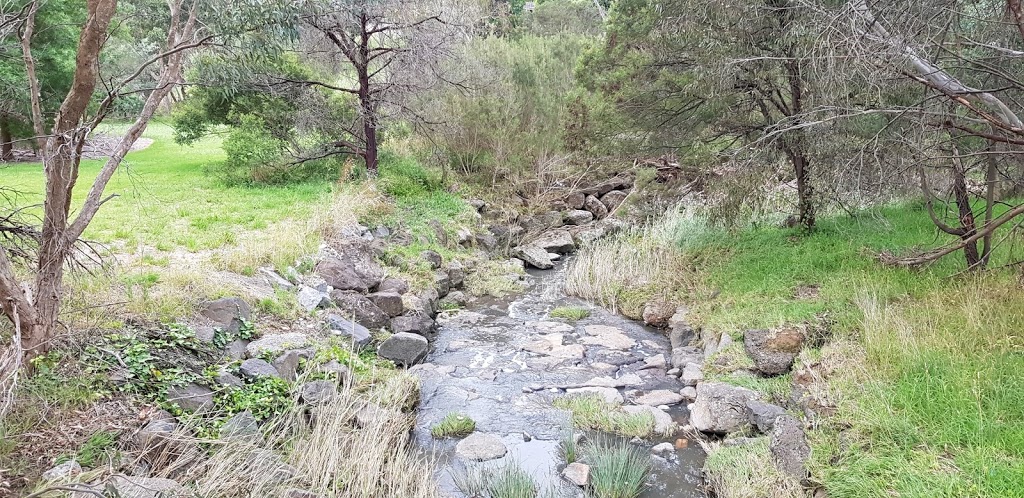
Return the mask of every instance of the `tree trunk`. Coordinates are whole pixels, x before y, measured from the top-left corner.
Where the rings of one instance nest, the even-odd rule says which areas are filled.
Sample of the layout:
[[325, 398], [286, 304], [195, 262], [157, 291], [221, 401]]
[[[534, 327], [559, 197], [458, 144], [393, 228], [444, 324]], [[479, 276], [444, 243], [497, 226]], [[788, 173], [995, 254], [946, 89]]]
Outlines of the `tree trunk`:
[[6, 116], [0, 116], [0, 161], [9, 161], [13, 159], [13, 140], [8, 119]]
[[[958, 218], [962, 231], [961, 240], [969, 241], [977, 232], [976, 222], [966, 184], [965, 172], [961, 167], [957, 166], [952, 169], [954, 198], [958, 211]], [[978, 249], [977, 240], [966, 244], [964, 248], [964, 253], [968, 269], [973, 270], [980, 269], [981, 258]]]
[[357, 73], [358, 92], [365, 144], [363, 155], [367, 174], [372, 177], [378, 176], [378, 149], [377, 126], [369, 72], [370, 50], [370, 42], [371, 34], [367, 19], [365, 15], [361, 18], [361, 32], [358, 53], [353, 62]]
[[44, 124], [42, 115], [40, 85], [36, 73], [35, 61], [31, 49], [31, 43], [34, 31], [35, 17], [40, 3], [36, 0], [31, 3], [25, 23], [23, 34], [20, 41], [29, 89], [33, 131], [36, 136], [34, 143], [37, 153], [41, 153], [46, 144]]
[[[808, 230], [812, 230], [816, 222], [814, 199], [814, 191], [811, 180], [810, 163], [807, 154], [805, 131], [797, 126], [792, 133], [791, 142], [789, 146], [789, 154], [797, 184], [799, 221]], [[784, 64], [789, 85], [790, 99], [788, 118], [795, 118], [794, 126], [799, 125], [802, 112], [803, 96], [803, 80], [801, 61], [789, 50], [791, 59]]]
[[800, 223], [808, 230], [814, 229], [816, 221], [816, 216], [814, 202], [814, 190], [810, 178], [810, 168], [809, 161], [803, 151], [797, 150], [792, 158], [792, 161], [796, 178], [797, 185], [799, 216]]

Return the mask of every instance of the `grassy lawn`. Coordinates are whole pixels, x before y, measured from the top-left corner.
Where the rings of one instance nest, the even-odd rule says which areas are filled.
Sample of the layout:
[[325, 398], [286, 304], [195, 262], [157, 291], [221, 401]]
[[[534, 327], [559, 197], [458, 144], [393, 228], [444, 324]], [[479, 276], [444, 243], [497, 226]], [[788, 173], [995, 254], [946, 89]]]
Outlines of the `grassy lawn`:
[[805, 321], [829, 326], [833, 341], [809, 355], [809, 361], [828, 376], [828, 399], [836, 411], [811, 433], [813, 448], [812, 473], [833, 497], [896, 496], [1024, 496], [1024, 361], [1024, 295], [1020, 290], [1016, 267], [998, 268], [1022, 259], [1013, 234], [999, 248], [990, 271], [982, 275], [963, 275], [964, 259], [951, 257], [921, 270], [886, 268], [874, 259], [879, 252], [933, 247], [948, 241], [936, 233], [922, 207], [914, 204], [825, 219], [811, 236], [772, 227], [729, 234], [709, 232], [683, 242], [704, 278], [694, 311], [698, 324], [724, 333]]
[[[173, 142], [171, 127], [166, 123], [152, 122], [143, 137], [155, 140], [149, 148], [130, 153], [109, 184], [106, 193], [120, 196], [104, 205], [85, 234], [87, 238], [113, 246], [121, 252], [134, 252], [140, 245], [166, 252], [181, 249], [192, 252], [219, 248], [235, 244], [241, 231], [262, 230], [283, 219], [309, 216], [315, 203], [331, 191], [328, 184], [307, 184], [262, 188], [226, 187], [205, 170], [225, 158], [216, 138], [209, 138], [192, 147], [179, 146]], [[24, 192], [23, 203], [42, 203], [43, 180], [40, 163], [27, 163], [0, 167], [0, 183]], [[75, 201], [81, 202], [104, 161], [82, 161], [79, 185], [75, 192]], [[102, 131], [115, 133], [123, 126], [113, 125]]]

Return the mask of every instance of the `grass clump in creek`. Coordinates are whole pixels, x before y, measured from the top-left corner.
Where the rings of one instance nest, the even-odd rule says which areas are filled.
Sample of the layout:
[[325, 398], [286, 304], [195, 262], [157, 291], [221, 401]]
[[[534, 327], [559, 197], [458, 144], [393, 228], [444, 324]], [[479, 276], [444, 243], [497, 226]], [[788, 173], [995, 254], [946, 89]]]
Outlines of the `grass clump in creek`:
[[553, 401], [553, 407], [571, 411], [573, 423], [576, 428], [596, 430], [616, 435], [632, 437], [645, 437], [651, 434], [654, 428], [654, 420], [651, 414], [647, 413], [634, 414], [626, 413], [618, 406], [607, 402], [598, 395], [591, 394], [573, 395], [558, 398]]
[[431, 435], [435, 438], [457, 437], [467, 435], [471, 433], [475, 430], [475, 422], [470, 417], [453, 412], [448, 414], [439, 422], [431, 427]]
[[589, 445], [586, 452], [588, 461], [591, 467], [590, 494], [596, 498], [636, 498], [642, 493], [651, 468], [651, 460], [649, 455], [639, 448], [622, 442], [617, 443], [603, 442]]
[[580, 450], [579, 445], [579, 437], [574, 430], [570, 430], [561, 440], [559, 444], [559, 451], [562, 458], [567, 465], [575, 462], [579, 459], [579, 454]]
[[548, 314], [552, 318], [557, 318], [575, 321], [584, 319], [590, 316], [590, 311], [582, 307], [576, 307], [567, 306], [563, 307], [556, 307]]
[[538, 485], [529, 473], [525, 471], [518, 462], [512, 462], [494, 469], [477, 465], [467, 467], [460, 471], [453, 473], [453, 479], [456, 486], [465, 496], [472, 498], [536, 498], [540, 496], [554, 496], [550, 493], [541, 493]]

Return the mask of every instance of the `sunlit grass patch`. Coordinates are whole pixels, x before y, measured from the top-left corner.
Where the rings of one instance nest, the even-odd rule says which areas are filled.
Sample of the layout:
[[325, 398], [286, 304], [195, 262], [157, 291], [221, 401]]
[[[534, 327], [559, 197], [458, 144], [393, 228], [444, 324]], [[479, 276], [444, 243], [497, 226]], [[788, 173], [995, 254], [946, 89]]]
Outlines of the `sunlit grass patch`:
[[574, 321], [581, 320], [590, 316], [590, 311], [582, 307], [562, 306], [564, 307], [556, 307], [549, 312], [549, 316], [553, 318], [559, 318]]
[[599, 441], [588, 445], [586, 451], [586, 458], [591, 467], [590, 474], [590, 494], [596, 498], [636, 498], [646, 489], [646, 481], [651, 469], [651, 458], [648, 452], [641, 448], [624, 442]]
[[608, 403], [599, 395], [589, 394], [569, 395], [558, 398], [553, 401], [554, 406], [571, 412], [574, 426], [581, 429], [590, 429], [625, 436], [645, 437], [651, 434], [654, 428], [654, 419], [650, 413], [631, 414], [623, 411], [619, 406]]
[[467, 435], [473, 432], [476, 427], [475, 422], [468, 416], [453, 412], [448, 414], [439, 422], [431, 427], [431, 435], [435, 438], [439, 438], [457, 437]]

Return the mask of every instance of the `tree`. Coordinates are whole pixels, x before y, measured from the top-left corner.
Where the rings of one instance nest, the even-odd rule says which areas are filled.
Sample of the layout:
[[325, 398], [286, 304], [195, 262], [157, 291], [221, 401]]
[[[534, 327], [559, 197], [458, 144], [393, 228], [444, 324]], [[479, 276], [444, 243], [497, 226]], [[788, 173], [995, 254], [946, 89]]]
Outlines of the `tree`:
[[[640, 151], [677, 151], [699, 141], [729, 153], [740, 168], [751, 169], [780, 157], [789, 164], [789, 173], [782, 179], [795, 181], [799, 223], [809, 229], [815, 225], [817, 204], [812, 167], [812, 146], [804, 118], [821, 97], [808, 66], [811, 35], [807, 10], [792, 0], [725, 1], [712, 3], [689, 0], [654, 2], [650, 0], [621, 0], [611, 8], [605, 44], [582, 59], [579, 79], [588, 89], [604, 95], [620, 112], [626, 129], [643, 131], [634, 147]], [[610, 130], [608, 136], [622, 136], [622, 130]], [[737, 161], [745, 156], [753, 156], [751, 160]]]
[[[200, 2], [196, 0], [172, 0], [167, 3], [170, 17], [164, 49], [115, 84], [105, 84], [101, 100], [94, 99], [100, 82], [100, 56], [118, 5], [117, 0], [87, 0], [86, 14], [77, 46], [72, 84], [58, 110], [42, 151], [45, 194], [41, 226], [37, 238], [38, 248], [33, 256], [34, 278], [31, 284], [20, 281], [9, 253], [11, 249], [6, 244], [0, 252], [0, 308], [14, 326], [15, 333], [12, 347], [19, 352], [16, 365], [4, 365], [6, 375], [24, 359], [30, 359], [47, 351], [57, 326], [63, 295], [63, 284], [67, 261], [73, 256], [78, 241], [102, 205], [112, 197], [105, 197], [105, 188], [134, 142], [141, 136], [160, 104], [179, 80], [187, 52], [210, 41], [210, 36], [199, 38], [200, 23], [198, 18]], [[82, 147], [87, 137], [104, 119], [126, 86], [154, 67], [159, 68], [154, 85], [149, 90], [144, 106], [117, 145], [93, 182], [83, 203], [72, 218], [72, 193], [77, 186]]]

